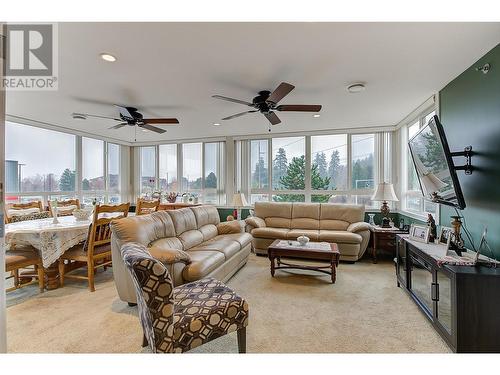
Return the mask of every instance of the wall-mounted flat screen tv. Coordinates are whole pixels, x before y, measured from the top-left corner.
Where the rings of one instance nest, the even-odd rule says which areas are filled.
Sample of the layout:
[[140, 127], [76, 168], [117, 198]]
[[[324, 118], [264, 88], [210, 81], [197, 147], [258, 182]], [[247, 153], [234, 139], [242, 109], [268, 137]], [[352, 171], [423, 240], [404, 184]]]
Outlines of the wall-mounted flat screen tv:
[[456, 207], [460, 209], [464, 209], [466, 205], [458, 179], [456, 171], [443, 128], [437, 116], [433, 116], [423, 128], [409, 140], [408, 144], [423, 195], [431, 201]]

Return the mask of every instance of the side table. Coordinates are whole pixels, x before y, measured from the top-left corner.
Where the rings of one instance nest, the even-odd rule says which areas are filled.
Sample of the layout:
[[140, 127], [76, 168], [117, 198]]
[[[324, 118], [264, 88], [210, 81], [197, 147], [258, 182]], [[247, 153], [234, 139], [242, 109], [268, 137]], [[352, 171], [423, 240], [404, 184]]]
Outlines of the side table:
[[408, 231], [403, 230], [396, 227], [390, 228], [383, 228], [379, 226], [372, 226], [370, 230], [371, 230], [372, 240], [371, 238], [372, 246], [372, 255], [373, 263], [377, 263], [377, 252], [381, 249], [387, 250], [394, 254], [396, 253], [396, 235], [408, 233]]

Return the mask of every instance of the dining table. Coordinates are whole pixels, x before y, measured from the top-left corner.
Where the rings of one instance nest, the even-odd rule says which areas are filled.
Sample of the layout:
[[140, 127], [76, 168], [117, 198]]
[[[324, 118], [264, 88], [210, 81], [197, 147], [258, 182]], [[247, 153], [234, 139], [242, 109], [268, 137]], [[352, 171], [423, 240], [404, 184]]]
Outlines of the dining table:
[[83, 220], [79, 220], [72, 216], [63, 216], [58, 218], [56, 223], [53, 218], [24, 221], [6, 224], [5, 227], [5, 243], [6, 251], [12, 250], [19, 246], [31, 246], [39, 252], [47, 277], [46, 287], [50, 290], [58, 288], [59, 283], [58, 260], [62, 254], [71, 248], [85, 241], [88, 235], [91, 219]]

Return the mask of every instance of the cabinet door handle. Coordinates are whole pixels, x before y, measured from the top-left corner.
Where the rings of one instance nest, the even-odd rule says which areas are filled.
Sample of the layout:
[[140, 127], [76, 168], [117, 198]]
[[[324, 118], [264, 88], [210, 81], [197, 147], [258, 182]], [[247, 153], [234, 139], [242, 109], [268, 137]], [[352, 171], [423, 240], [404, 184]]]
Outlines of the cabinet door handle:
[[439, 299], [439, 284], [435, 283], [432, 283], [431, 286], [431, 300], [434, 301], [438, 301]]

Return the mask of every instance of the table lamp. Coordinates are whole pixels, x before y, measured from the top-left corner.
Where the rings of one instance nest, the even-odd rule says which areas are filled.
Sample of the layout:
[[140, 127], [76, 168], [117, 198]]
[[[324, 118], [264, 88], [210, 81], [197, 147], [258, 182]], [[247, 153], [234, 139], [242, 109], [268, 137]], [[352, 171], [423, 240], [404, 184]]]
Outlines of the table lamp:
[[390, 209], [387, 203], [389, 201], [399, 201], [395, 193], [392, 183], [381, 182], [383, 183], [379, 183], [375, 192], [371, 199], [374, 201], [381, 201], [383, 202], [380, 210], [383, 217], [382, 222], [382, 227], [386, 228], [390, 227], [389, 220], [388, 216], [390, 212]]
[[241, 208], [249, 205], [244, 194], [239, 192], [235, 194], [234, 193], [233, 198], [232, 205], [235, 207], [237, 215], [237, 220], [241, 220]]

